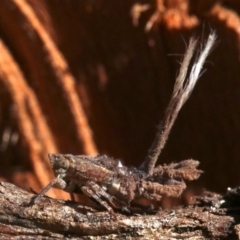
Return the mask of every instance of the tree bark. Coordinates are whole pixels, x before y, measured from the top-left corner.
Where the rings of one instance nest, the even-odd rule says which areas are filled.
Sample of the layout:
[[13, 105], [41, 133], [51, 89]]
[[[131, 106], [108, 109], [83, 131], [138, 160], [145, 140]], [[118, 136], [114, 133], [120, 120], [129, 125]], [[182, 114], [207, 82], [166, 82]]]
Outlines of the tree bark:
[[[239, 211], [233, 203], [240, 199], [235, 190], [231, 197], [223, 197], [219, 195], [211, 193], [206, 193], [205, 196], [198, 198], [198, 203], [189, 206], [166, 210], [160, 210], [154, 215], [138, 215], [128, 216], [118, 213], [114, 217], [106, 211], [99, 212], [94, 208], [81, 203], [54, 199], [47, 197], [43, 197], [38, 204], [30, 204], [31, 200], [35, 195], [6, 182], [0, 182], [0, 235], [1, 239], [37, 239], [77, 239], [90, 239], [91, 237], [95, 239], [221, 239], [231, 237], [231, 239], [237, 239], [237, 232], [239, 235]], [[220, 207], [224, 203], [227, 207]], [[234, 226], [236, 227], [234, 232]]]

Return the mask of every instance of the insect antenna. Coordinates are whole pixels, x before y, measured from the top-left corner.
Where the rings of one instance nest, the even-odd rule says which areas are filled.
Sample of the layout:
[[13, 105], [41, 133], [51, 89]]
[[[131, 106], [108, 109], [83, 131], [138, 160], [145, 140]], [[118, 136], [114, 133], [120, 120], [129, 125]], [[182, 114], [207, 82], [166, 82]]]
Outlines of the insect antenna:
[[205, 45], [199, 54], [194, 62], [192, 67], [190, 71], [188, 71], [190, 63], [194, 54], [196, 51], [198, 40], [193, 37], [190, 40], [189, 45], [186, 52], [181, 65], [179, 73], [176, 80], [171, 98], [166, 110], [163, 118], [158, 127], [158, 131], [152, 144], [148, 152], [148, 154], [145, 160], [139, 168], [151, 175], [152, 173], [158, 158], [161, 152], [164, 147], [167, 140], [172, 127], [177, 117], [180, 110], [191, 94], [196, 83], [201, 74], [202, 67], [214, 44], [216, 40], [216, 33], [211, 31]]

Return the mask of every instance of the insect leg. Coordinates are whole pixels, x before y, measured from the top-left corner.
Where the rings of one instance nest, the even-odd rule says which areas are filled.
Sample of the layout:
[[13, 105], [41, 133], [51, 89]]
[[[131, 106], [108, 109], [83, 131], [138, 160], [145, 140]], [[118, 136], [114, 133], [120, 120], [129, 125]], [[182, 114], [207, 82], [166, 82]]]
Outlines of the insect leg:
[[74, 193], [71, 192], [70, 195], [71, 201], [75, 201], [75, 198]]
[[92, 190], [89, 186], [82, 186], [81, 189], [84, 194], [89, 197], [93, 198], [104, 207], [110, 212], [114, 212], [113, 211], [111, 207], [107, 202], [102, 200], [98, 195], [97, 193]]
[[36, 203], [41, 199], [39, 198], [42, 198], [46, 193], [47, 192], [53, 187], [57, 186], [58, 188], [63, 189], [66, 187], [66, 182], [62, 179], [59, 177], [56, 178], [49, 183], [38, 195], [31, 200], [31, 203], [35, 204]]
[[102, 197], [107, 200], [114, 209], [120, 209], [124, 212], [126, 213], [130, 213], [131, 212], [128, 208], [127, 206], [126, 206], [108, 193], [100, 186], [97, 184], [91, 181], [89, 181], [88, 183], [87, 181], [87, 186], [99, 197], [101, 201], [104, 201], [100, 198]]

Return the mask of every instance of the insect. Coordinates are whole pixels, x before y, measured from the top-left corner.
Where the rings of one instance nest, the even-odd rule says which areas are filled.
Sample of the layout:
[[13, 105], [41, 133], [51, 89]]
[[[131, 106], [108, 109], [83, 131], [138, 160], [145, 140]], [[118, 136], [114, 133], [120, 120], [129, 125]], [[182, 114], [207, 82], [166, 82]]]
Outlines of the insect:
[[198, 178], [202, 172], [202, 171], [196, 169], [199, 163], [199, 162], [192, 160], [187, 160], [177, 163], [164, 166], [159, 165], [158, 167], [154, 169], [153, 174], [149, 175], [142, 171], [136, 168], [129, 168], [123, 165], [120, 160], [116, 160], [105, 155], [99, 155], [94, 157], [90, 156], [80, 155], [77, 156], [69, 154], [49, 154], [49, 158], [56, 177], [33, 201], [36, 202], [52, 187], [59, 188], [71, 193], [81, 193], [93, 199], [106, 209], [111, 212], [115, 209], [119, 209], [123, 212], [129, 213], [133, 212], [134, 206], [141, 206], [141, 200], [149, 200], [160, 201], [163, 195], [167, 196], [178, 197], [186, 187], [184, 180], [193, 180]]
[[142, 209], [152, 201], [159, 201], [165, 196], [178, 197], [186, 187], [185, 180], [194, 180], [198, 178], [202, 172], [196, 168], [200, 162], [193, 160], [187, 160], [177, 163], [162, 166], [162, 165], [155, 167], [156, 162], [166, 142], [171, 129], [180, 109], [189, 97], [199, 77], [204, 62], [216, 39], [214, 31], [209, 36], [205, 46], [194, 63], [192, 68], [188, 74], [188, 67], [193, 56], [197, 45], [197, 39], [191, 39], [177, 78], [174, 87], [173, 93], [163, 119], [159, 126], [159, 129], [146, 159], [139, 168], [129, 167], [124, 166], [120, 160], [116, 160], [105, 155], [92, 156], [64, 154], [49, 154], [49, 158], [56, 178], [50, 183], [33, 199], [34, 204], [52, 187], [59, 188], [71, 193], [81, 193], [93, 199], [110, 212], [117, 210], [128, 213], [134, 213], [136, 205]]

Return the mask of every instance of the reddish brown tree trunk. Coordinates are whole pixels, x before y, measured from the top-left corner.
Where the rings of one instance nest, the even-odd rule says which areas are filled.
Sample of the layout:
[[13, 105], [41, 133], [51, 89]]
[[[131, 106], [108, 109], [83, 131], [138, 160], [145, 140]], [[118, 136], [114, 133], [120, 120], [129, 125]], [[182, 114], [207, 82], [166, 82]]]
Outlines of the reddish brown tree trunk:
[[[0, 175], [2, 179], [13, 182], [26, 189], [32, 188], [39, 192], [52, 178], [52, 172], [47, 157], [48, 152], [80, 154], [91, 154], [104, 153], [124, 160], [126, 164], [138, 166], [144, 159], [156, 132], [156, 127], [162, 117], [170, 97], [177, 72], [189, 37], [194, 34], [203, 39], [211, 29], [216, 30], [218, 35], [218, 43], [210, 58], [205, 71], [191, 97], [178, 118], [160, 159], [161, 163], [193, 158], [200, 161], [205, 174], [198, 182], [198, 186], [219, 191], [239, 183], [240, 107], [240, 88], [239, 45], [240, 5], [237, 0], [219, 1], [184, 1], [162, 0], [145, 2], [140, 8], [144, 10], [137, 21], [133, 12], [140, 3], [135, 1], [122, 1], [100, 0], [95, 1], [63, 0], [40, 1], [30, 0], [2, 0], [0, 11], [0, 45], [1, 49], [0, 60], [0, 128], [2, 139], [0, 156], [1, 164]], [[62, 192], [56, 193], [51, 196], [64, 197]], [[146, 26], [150, 27], [148, 32], [144, 31]]]

